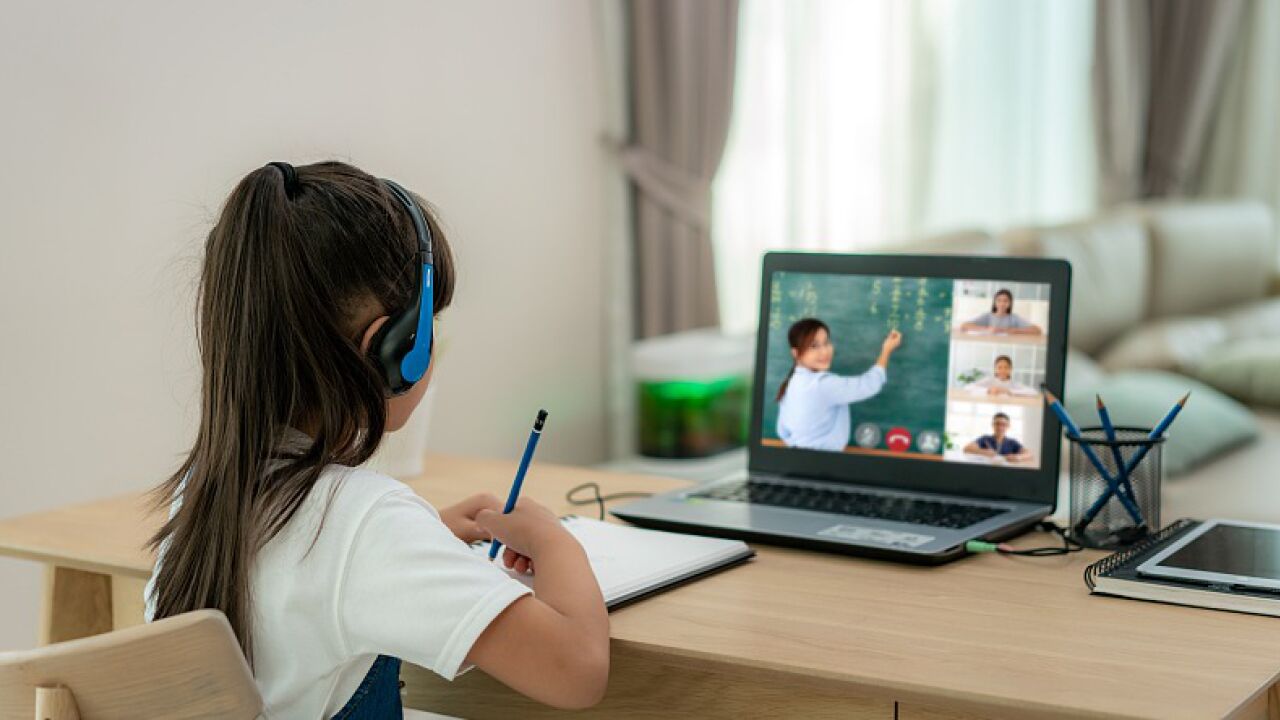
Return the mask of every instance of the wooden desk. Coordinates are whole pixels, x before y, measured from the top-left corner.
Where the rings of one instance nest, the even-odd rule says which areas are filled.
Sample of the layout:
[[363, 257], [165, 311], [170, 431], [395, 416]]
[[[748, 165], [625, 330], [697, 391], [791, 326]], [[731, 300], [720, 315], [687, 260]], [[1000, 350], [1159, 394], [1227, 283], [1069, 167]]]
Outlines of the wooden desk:
[[962, 388], [950, 388], [947, 393], [948, 401], [996, 405], [1017, 405], [1032, 408], [1042, 407], [1045, 401], [1041, 395], [1022, 396], [1009, 394], [999, 395], [977, 394]]
[[[1038, 559], [982, 555], [932, 569], [759, 546], [754, 562], [621, 609], [612, 615], [613, 665], [609, 694], [598, 708], [582, 715], [597, 717], [761, 717], [922, 719], [1062, 717], [1165, 718], [1279, 718], [1280, 620], [1089, 596], [1081, 580], [1082, 569], [1097, 553]], [[159, 519], [145, 513], [137, 497], [125, 497], [0, 521], [0, 552], [50, 564], [44, 628], [47, 639], [66, 639], [140, 621], [140, 593], [152, 559], [139, 548]], [[527, 702], [476, 671], [448, 684], [420, 669], [405, 666], [409, 704], [464, 717], [539, 717], [557, 714]], [[435, 504], [445, 505], [479, 489], [500, 490], [508, 484], [514, 463], [434, 456], [428, 458], [428, 476], [410, 484]], [[594, 479], [607, 490], [667, 489], [677, 481], [535, 464], [525, 491], [555, 509], [570, 512], [562, 496], [571, 485]]]
[[985, 332], [971, 332], [957, 329], [953, 329], [951, 335], [952, 340], [956, 342], [974, 342], [1007, 345], [1047, 345], [1047, 336], [1043, 333], [1038, 335]]

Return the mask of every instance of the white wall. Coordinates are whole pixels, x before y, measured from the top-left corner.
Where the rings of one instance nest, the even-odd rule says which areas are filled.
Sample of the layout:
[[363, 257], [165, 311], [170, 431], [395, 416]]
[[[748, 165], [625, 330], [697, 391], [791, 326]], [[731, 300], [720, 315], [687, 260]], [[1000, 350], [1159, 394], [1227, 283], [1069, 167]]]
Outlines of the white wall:
[[[599, 71], [598, 11], [589, 0], [546, 2], [298, 2], [140, 0], [118, 3], [25, 0], [7, 4], [0, 37], [0, 343], [0, 517], [147, 488], [173, 468], [192, 433], [197, 386], [190, 300], [203, 236], [219, 204], [241, 174], [270, 160], [344, 159], [407, 184], [439, 206], [462, 268], [458, 295], [442, 326], [446, 345], [433, 386], [430, 446], [452, 452], [513, 457], [539, 404], [553, 412], [540, 460], [592, 462], [605, 455], [604, 189], [610, 169], [599, 138], [605, 120]], [[0, 569], [0, 648], [30, 646], [36, 639], [39, 574], [33, 564], [3, 559]]]

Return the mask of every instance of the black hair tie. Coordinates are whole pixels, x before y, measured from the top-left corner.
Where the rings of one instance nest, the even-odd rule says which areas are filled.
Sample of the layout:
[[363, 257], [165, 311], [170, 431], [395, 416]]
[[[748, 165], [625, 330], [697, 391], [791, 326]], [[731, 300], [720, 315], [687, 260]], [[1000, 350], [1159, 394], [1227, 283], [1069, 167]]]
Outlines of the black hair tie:
[[279, 169], [283, 176], [285, 193], [288, 199], [293, 199], [297, 194], [300, 188], [299, 182], [295, 168], [287, 162], [275, 161], [268, 164]]

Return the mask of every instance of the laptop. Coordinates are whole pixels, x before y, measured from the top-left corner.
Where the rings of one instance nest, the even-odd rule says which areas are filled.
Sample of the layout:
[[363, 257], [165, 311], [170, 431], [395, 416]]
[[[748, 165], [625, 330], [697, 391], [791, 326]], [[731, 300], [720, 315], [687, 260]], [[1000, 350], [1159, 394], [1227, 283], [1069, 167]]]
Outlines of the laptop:
[[746, 473], [629, 503], [612, 511], [615, 516], [643, 526], [920, 563], [941, 563], [964, 555], [967, 540], [999, 541], [1022, 533], [1055, 511], [1060, 459], [1059, 422], [1038, 393], [1042, 385], [1061, 396], [1064, 383], [1071, 267], [1062, 260], [941, 256], [768, 253], [764, 259]]

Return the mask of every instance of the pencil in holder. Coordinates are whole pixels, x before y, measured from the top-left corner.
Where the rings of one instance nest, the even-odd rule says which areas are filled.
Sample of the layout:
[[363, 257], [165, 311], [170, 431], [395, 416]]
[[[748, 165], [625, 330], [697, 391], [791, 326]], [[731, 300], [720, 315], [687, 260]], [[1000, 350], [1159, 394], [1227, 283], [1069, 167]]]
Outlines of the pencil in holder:
[[[1080, 437], [1067, 435], [1070, 445], [1069, 468], [1071, 529], [1077, 540], [1087, 547], [1113, 549], [1124, 547], [1141, 539], [1146, 533], [1160, 529], [1163, 437], [1149, 439], [1150, 428], [1115, 427], [1115, 441], [1109, 439], [1102, 427], [1082, 427]], [[1127, 503], [1111, 491], [1111, 485], [1085, 450], [1086, 445], [1109, 476], [1122, 484], [1121, 492], [1130, 493]], [[1141, 521], [1134, 520], [1135, 509]]]

